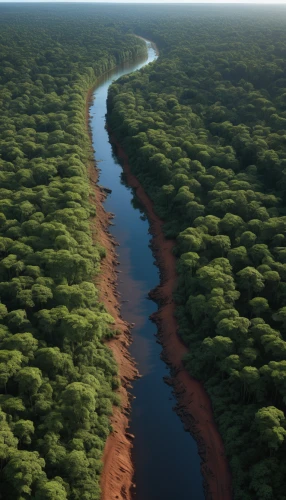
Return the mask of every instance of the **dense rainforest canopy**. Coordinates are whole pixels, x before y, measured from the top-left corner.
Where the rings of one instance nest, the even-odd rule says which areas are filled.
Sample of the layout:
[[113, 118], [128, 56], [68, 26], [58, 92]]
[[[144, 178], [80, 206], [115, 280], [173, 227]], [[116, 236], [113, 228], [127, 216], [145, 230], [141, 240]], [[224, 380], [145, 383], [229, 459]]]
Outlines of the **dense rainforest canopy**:
[[106, 252], [92, 237], [88, 218], [95, 216], [95, 209], [89, 202], [89, 181], [86, 167], [92, 155], [85, 120], [87, 90], [96, 83], [96, 77], [117, 64], [146, 52], [145, 43], [115, 28], [103, 15], [62, 15], [60, 9], [50, 12], [38, 7], [1, 6], [0, 14], [0, 299], [0, 497], [6, 500], [23, 500], [32, 498], [36, 500], [95, 500], [100, 498], [99, 477], [102, 466], [101, 458], [105, 441], [110, 431], [109, 419], [113, 404], [119, 404], [115, 391], [118, 386], [117, 369], [110, 350], [102, 342], [113, 333], [112, 320], [98, 299], [98, 291], [92, 281]]
[[91, 232], [89, 218], [97, 215], [89, 200], [87, 165], [92, 155], [85, 122], [86, 95], [98, 76], [120, 62], [144, 54], [144, 43], [132, 36], [133, 32], [156, 41], [160, 52], [160, 60], [138, 73], [124, 77], [112, 87], [109, 99], [109, 124], [128, 152], [132, 168], [153, 200], [158, 214], [164, 219], [166, 236], [176, 239], [179, 281], [175, 295], [181, 337], [191, 350], [184, 361], [190, 373], [203, 382], [212, 400], [215, 416], [225, 443], [233, 477], [234, 495], [237, 500], [286, 500], [286, 425], [285, 414], [286, 392], [286, 74], [285, 9], [170, 6], [72, 6], [0, 5], [0, 399], [0, 497], [9, 500], [98, 500], [102, 451], [110, 429], [109, 418], [113, 404], [120, 404], [114, 391], [118, 386], [117, 369], [111, 353], [102, 341], [113, 335], [112, 318], [106, 313], [93, 282], [105, 252]]
[[285, 415], [286, 393], [286, 60], [286, 11], [220, 8], [204, 10], [195, 7], [187, 13], [174, 8], [173, 18], [142, 15], [140, 21], [132, 20], [135, 32], [154, 40], [160, 49], [160, 59], [139, 72], [123, 77], [111, 87], [109, 95], [109, 125], [126, 149], [132, 169], [154, 202], [157, 213], [164, 219], [166, 236], [176, 239], [179, 280], [175, 296], [181, 337], [191, 349], [184, 362], [191, 375], [203, 381], [212, 401], [216, 420], [223, 437], [233, 476], [234, 497], [238, 500], [286, 500], [286, 422]]

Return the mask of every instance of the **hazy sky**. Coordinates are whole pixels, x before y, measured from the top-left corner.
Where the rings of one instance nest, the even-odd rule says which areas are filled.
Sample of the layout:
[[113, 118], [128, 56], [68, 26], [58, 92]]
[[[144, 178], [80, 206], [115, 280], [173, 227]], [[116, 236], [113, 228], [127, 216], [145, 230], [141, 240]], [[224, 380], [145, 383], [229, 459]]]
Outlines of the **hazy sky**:
[[218, 3], [237, 4], [267, 4], [271, 5], [278, 4], [286, 6], [286, 0], [82, 0], [84, 1], [78, 0], [0, 0], [0, 2], [7, 2], [11, 3], [16, 2], [32, 2], [59, 2], [72, 2], [74, 1], [78, 3], [97, 3], [98, 1], [103, 3], [107, 2], [112, 3], [196, 3], [214, 4]]

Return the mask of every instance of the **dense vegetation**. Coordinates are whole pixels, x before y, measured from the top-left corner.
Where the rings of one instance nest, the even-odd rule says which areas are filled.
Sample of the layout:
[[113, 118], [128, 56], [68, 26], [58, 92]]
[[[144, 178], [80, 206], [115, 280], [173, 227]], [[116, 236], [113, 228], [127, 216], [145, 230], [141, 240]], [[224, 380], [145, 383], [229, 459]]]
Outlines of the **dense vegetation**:
[[141, 71], [122, 78], [111, 87], [109, 97], [109, 124], [127, 151], [132, 169], [154, 201], [157, 213], [165, 220], [165, 234], [177, 242], [179, 282], [175, 295], [181, 337], [191, 349], [185, 360], [186, 367], [192, 375], [203, 381], [211, 399], [230, 462], [236, 499], [286, 500], [286, 421], [284, 412], [286, 400], [286, 191], [286, 74], [285, 9], [274, 13], [248, 9], [239, 11], [192, 8], [181, 15], [177, 7], [172, 20], [162, 16], [161, 20], [141, 17], [140, 23], [133, 20], [133, 29], [157, 42], [160, 52], [159, 60]]
[[135, 37], [123, 34], [102, 16], [84, 17], [45, 13], [44, 5], [39, 12], [31, 6], [22, 12], [20, 6], [10, 10], [1, 6], [0, 57], [0, 315], [0, 497], [6, 500], [23, 500], [31, 498], [38, 500], [95, 500], [100, 497], [99, 480], [103, 447], [110, 430], [109, 416], [118, 400], [114, 391], [118, 386], [117, 369], [110, 350], [102, 342], [113, 333], [112, 320], [98, 299], [98, 292], [92, 281], [105, 254], [104, 249], [92, 239], [89, 218], [95, 215], [94, 207], [90, 205], [87, 165], [91, 155], [85, 120], [86, 91], [96, 82], [96, 77], [119, 62], [145, 52], [145, 44]]
[[97, 214], [89, 202], [87, 167], [91, 152], [85, 124], [86, 91], [96, 82], [96, 77], [117, 63], [144, 53], [144, 44], [129, 34], [132, 30], [155, 41], [161, 51], [158, 62], [133, 75], [125, 76], [111, 88], [109, 103], [109, 122], [118, 137], [124, 144], [133, 169], [155, 203], [156, 212], [164, 219], [166, 235], [177, 240], [179, 283], [175, 294], [181, 336], [191, 350], [184, 362], [192, 375], [203, 381], [212, 400], [216, 418], [229, 456], [236, 499], [286, 500], [285, 434], [286, 370], [286, 192], [286, 73], [285, 10], [274, 13], [248, 9], [141, 7], [84, 8], [59, 6], [55, 8], [5, 5], [0, 12], [0, 222], [0, 498], [24, 500], [95, 500], [100, 497], [99, 478], [103, 446], [110, 429], [109, 418], [113, 404], [119, 404], [115, 391], [118, 386], [116, 365], [103, 340], [113, 335], [112, 320], [98, 299], [98, 292], [92, 281], [106, 252], [92, 237], [89, 220]]

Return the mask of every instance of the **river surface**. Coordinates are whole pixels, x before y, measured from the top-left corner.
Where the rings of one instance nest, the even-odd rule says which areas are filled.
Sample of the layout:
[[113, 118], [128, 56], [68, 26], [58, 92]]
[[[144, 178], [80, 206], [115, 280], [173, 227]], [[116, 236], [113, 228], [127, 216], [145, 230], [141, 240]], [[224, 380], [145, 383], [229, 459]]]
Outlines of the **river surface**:
[[123, 182], [122, 169], [118, 159], [114, 156], [105, 125], [106, 103], [108, 88], [113, 81], [124, 75], [137, 70], [156, 59], [156, 53], [150, 42], [146, 42], [148, 50], [148, 57], [136, 63], [125, 64], [102, 77], [94, 93], [94, 102], [90, 109], [93, 144], [96, 160], [100, 169], [99, 183], [113, 191], [105, 200], [105, 209], [115, 214], [114, 224], [111, 228], [111, 232], [119, 244], [118, 251], [120, 264], [117, 268], [120, 272], [118, 289], [121, 294], [122, 304], [121, 312], [124, 319], [136, 325], [132, 331], [133, 341], [130, 351], [136, 362], [142, 377], [134, 382], [132, 393], [135, 397], [132, 404], [130, 432], [135, 435], [133, 453], [136, 489], [134, 496], [137, 500], [203, 500], [204, 496], [200, 462], [196, 443], [189, 433], [185, 432], [181, 421], [173, 410], [176, 401], [169, 386], [164, 383], [163, 377], [169, 375], [169, 370], [164, 362], [160, 359], [161, 347], [156, 341], [157, 328], [148, 318], [157, 309], [157, 305], [148, 299], [148, 292], [159, 284], [159, 274], [150, 247], [149, 225], [130, 188]]

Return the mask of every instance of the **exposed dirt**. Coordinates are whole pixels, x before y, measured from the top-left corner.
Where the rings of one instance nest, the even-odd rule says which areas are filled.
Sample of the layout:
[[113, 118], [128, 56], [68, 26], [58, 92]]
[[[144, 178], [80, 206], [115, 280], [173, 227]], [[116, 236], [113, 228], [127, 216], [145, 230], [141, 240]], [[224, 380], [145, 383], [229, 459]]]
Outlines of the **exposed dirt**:
[[205, 483], [206, 498], [214, 500], [228, 500], [232, 499], [231, 476], [225, 454], [223, 443], [213, 418], [213, 414], [210, 400], [202, 384], [190, 377], [182, 363], [182, 356], [189, 351], [177, 335], [178, 325], [174, 315], [175, 307], [172, 294], [177, 282], [176, 265], [176, 260], [172, 252], [175, 242], [164, 237], [162, 220], [154, 213], [153, 204], [136, 177], [131, 172], [128, 157], [116, 139], [112, 136], [112, 141], [117, 149], [117, 154], [122, 160], [122, 165], [127, 178], [128, 185], [135, 189], [137, 196], [144, 207], [150, 223], [150, 231], [153, 236], [152, 244], [155, 257], [160, 270], [161, 278], [161, 284], [149, 294], [159, 305], [159, 310], [150, 318], [158, 324], [159, 338], [163, 347], [163, 358], [171, 367], [173, 376], [168, 381], [173, 386], [178, 401], [177, 410], [185, 425], [186, 430], [190, 431], [197, 441], [200, 455], [202, 459], [202, 472]]
[[[129, 185], [136, 189], [136, 194], [145, 208], [153, 237], [153, 248], [161, 274], [161, 285], [149, 294], [160, 306], [158, 312], [151, 316], [158, 326], [160, 339], [163, 347], [163, 358], [171, 366], [173, 375], [170, 380], [178, 399], [177, 411], [185, 424], [185, 428], [191, 432], [198, 442], [199, 452], [202, 459], [202, 471], [206, 486], [206, 498], [214, 500], [231, 500], [231, 479], [222, 441], [213, 418], [211, 403], [201, 383], [191, 378], [182, 365], [182, 356], [188, 351], [177, 335], [178, 326], [174, 315], [175, 305], [171, 296], [177, 281], [175, 258], [172, 253], [174, 242], [164, 238], [161, 220], [155, 215], [152, 203], [136, 178], [131, 172], [128, 162], [128, 157], [118, 143], [113, 139], [118, 155], [123, 159], [123, 166]], [[121, 408], [115, 408], [111, 421], [113, 430], [106, 442], [103, 459], [104, 465], [101, 480], [102, 500], [131, 500], [132, 483], [134, 470], [131, 459], [132, 437], [127, 432], [130, 408], [128, 389], [130, 382], [139, 375], [128, 350], [131, 341], [130, 332], [130, 325], [123, 320], [120, 314], [120, 305], [116, 289], [117, 279], [116, 265], [117, 261], [116, 244], [108, 230], [113, 215], [104, 211], [103, 204], [106, 194], [97, 184], [98, 173], [92, 160], [88, 168], [91, 190], [90, 200], [96, 207], [97, 216], [90, 221], [95, 241], [100, 242], [106, 249], [107, 256], [102, 261], [101, 271], [95, 281], [100, 291], [100, 298], [107, 310], [115, 318], [115, 327], [120, 334], [108, 342], [118, 364], [121, 383], [120, 393], [122, 404]], [[93, 90], [89, 91], [86, 108], [86, 124], [89, 120], [89, 107], [91, 103]]]
[[[120, 311], [120, 305], [116, 289], [117, 279], [116, 265], [117, 261], [116, 248], [116, 243], [108, 231], [113, 215], [104, 210], [103, 204], [106, 194], [97, 184], [98, 174], [94, 161], [90, 161], [88, 172], [91, 190], [90, 201], [96, 208], [96, 217], [91, 219], [90, 223], [95, 243], [100, 243], [106, 250], [106, 256], [102, 262], [100, 274], [95, 279], [95, 283], [100, 292], [100, 299], [104, 304], [107, 310], [115, 320], [114, 327], [119, 333], [116, 337], [109, 341], [108, 345], [112, 351], [118, 365], [121, 384], [119, 391], [121, 402], [121, 408], [114, 407], [114, 411], [111, 421], [113, 432], [109, 435], [105, 447], [103, 459], [104, 466], [101, 478], [102, 500], [131, 500], [131, 489], [134, 470], [131, 459], [132, 437], [126, 431], [129, 424], [130, 403], [128, 389], [130, 382], [139, 375], [134, 362], [129, 353], [128, 348], [131, 341], [130, 330], [130, 325], [121, 318]], [[92, 100], [93, 89], [88, 92], [86, 107], [86, 123], [89, 124], [89, 110]]]

